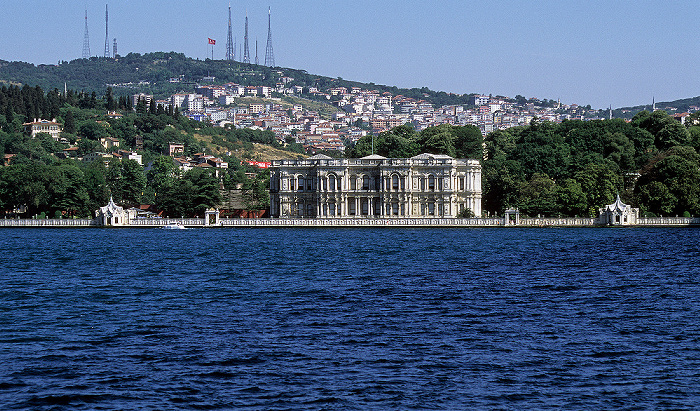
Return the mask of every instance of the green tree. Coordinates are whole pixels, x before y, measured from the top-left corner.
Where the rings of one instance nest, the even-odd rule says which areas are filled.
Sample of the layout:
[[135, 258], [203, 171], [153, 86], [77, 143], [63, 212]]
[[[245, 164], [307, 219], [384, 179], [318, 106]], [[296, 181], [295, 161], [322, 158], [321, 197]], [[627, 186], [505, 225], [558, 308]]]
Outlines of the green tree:
[[556, 187], [556, 203], [562, 214], [569, 216], [584, 216], [589, 214], [589, 210], [585, 193], [584, 193], [580, 183], [574, 179], [566, 179], [561, 185]]
[[179, 175], [179, 170], [174, 163], [172, 158], [168, 156], [158, 156], [152, 163], [147, 175], [147, 184], [155, 191], [156, 195], [162, 194], [173, 185], [175, 180]]
[[558, 211], [556, 191], [556, 184], [550, 177], [545, 174], [535, 173], [527, 183], [522, 186], [520, 191], [519, 206], [520, 210], [527, 215], [534, 216], [538, 215], [549, 216], [555, 215]]
[[463, 158], [478, 159], [483, 156], [483, 150], [482, 146], [483, 142], [483, 137], [479, 128], [473, 125], [469, 125], [465, 126], [452, 126], [452, 133], [455, 138], [455, 150], [457, 158]]
[[146, 185], [146, 177], [144, 174], [143, 168], [136, 160], [130, 159], [121, 160], [121, 169], [122, 176], [120, 189], [122, 202], [128, 205], [136, 206], [140, 204]]
[[269, 180], [270, 178], [269, 171], [265, 170], [258, 173], [256, 175], [253, 179], [248, 179], [243, 188], [244, 207], [249, 211], [268, 209], [270, 205], [269, 186]]
[[639, 178], [637, 187], [639, 207], [657, 214], [667, 214], [682, 215], [686, 212], [698, 215], [700, 211], [700, 203], [698, 199], [700, 192], [700, 157], [692, 147], [674, 147], [665, 158], [655, 164], [651, 171]]
[[452, 126], [447, 124], [427, 128], [418, 134], [417, 142], [419, 146], [419, 151], [434, 154], [443, 154], [452, 157], [456, 157], [456, 151], [454, 141], [455, 139], [452, 133]]
[[586, 197], [587, 211], [590, 216], [596, 215], [598, 209], [613, 202], [618, 194], [623, 193], [623, 183], [622, 179], [609, 164], [598, 164], [590, 163], [575, 175], [575, 180], [580, 183], [582, 190]]
[[676, 207], [678, 200], [670, 192], [670, 191], [666, 185], [658, 181], [651, 181], [647, 184], [640, 186], [637, 196], [637, 201], [642, 211], [651, 213], [657, 215], [664, 215], [669, 216]]

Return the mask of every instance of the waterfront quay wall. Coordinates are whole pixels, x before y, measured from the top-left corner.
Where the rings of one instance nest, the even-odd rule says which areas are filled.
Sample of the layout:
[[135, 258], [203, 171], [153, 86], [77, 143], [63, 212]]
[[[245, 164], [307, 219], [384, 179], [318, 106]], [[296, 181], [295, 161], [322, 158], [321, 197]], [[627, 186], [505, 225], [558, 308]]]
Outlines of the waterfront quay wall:
[[[241, 227], [310, 227], [474, 227], [602, 227], [597, 218], [538, 218], [520, 217], [517, 224], [504, 218], [334, 218], [330, 219], [316, 218], [270, 218], [260, 219], [224, 218], [214, 222], [201, 218], [142, 218], [129, 220], [126, 224], [112, 227], [131, 228], [158, 228], [175, 222], [190, 228]], [[62, 228], [103, 227], [97, 219], [0, 219], [0, 227], [31, 228]], [[700, 226], [700, 218], [684, 217], [654, 217], [652, 218], [639, 218], [636, 224], [627, 226], [660, 227], [677, 227]]]
[[31, 228], [29, 227], [46, 228], [54, 227], [59, 228], [64, 228], [95, 227], [99, 226], [97, 219], [0, 219], [0, 228], [2, 227]]

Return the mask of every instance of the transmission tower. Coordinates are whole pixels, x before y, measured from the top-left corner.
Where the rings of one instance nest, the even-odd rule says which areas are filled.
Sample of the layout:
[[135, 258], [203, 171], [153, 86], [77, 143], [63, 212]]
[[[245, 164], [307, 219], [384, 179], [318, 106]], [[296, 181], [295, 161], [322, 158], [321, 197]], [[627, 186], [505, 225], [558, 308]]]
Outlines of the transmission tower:
[[237, 38], [234, 38], [233, 53], [233, 60], [236, 61], [236, 57], [237, 43]]
[[104, 57], [109, 58], [110, 56], [109, 40], [108, 27], [108, 5], [106, 5], [105, 21], [106, 23], [106, 31], [105, 44]]
[[259, 65], [258, 54], [258, 42], [256, 37], [255, 46], [255, 65]]
[[115, 37], [113, 40], [113, 48], [112, 50], [113, 54], [113, 58], [117, 59], [117, 40]]
[[231, 13], [231, 7], [229, 2], [228, 15], [228, 37], [226, 51], [226, 60], [235, 60], [235, 49], [232, 40], [232, 36]]
[[243, 63], [249, 64], [250, 62], [250, 57], [248, 41], [248, 19], [247, 14], [246, 12], [245, 23], [244, 40], [244, 44]]
[[265, 65], [270, 67], [274, 67], [275, 63], [272, 43], [271, 24], [271, 13], [269, 7], [268, 14], [268, 34], [266, 50], [265, 61]]
[[86, 9], [85, 14], [85, 24], [84, 41], [83, 45], [82, 58], [85, 59], [89, 59], [90, 57], [89, 35], [88, 32], [87, 11]]

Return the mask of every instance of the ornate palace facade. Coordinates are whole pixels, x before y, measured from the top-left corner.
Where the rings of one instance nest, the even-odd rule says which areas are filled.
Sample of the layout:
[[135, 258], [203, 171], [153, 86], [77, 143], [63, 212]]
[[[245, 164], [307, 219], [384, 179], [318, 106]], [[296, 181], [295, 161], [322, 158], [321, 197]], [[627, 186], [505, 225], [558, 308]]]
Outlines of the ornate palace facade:
[[346, 218], [362, 218], [373, 217], [390, 218], [433, 217], [438, 218], [455, 217], [466, 208], [470, 209], [476, 217], [481, 215], [481, 166], [478, 160], [458, 159], [443, 155], [423, 154], [410, 158], [387, 158], [376, 155], [355, 159], [336, 159], [323, 155], [318, 155], [302, 160], [274, 160], [270, 168], [271, 217]]

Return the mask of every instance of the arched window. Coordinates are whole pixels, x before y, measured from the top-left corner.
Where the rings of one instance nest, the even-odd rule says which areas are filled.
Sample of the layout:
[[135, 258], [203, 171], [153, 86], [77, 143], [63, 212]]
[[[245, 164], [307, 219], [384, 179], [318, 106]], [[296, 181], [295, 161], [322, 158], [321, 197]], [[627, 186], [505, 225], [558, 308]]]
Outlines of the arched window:
[[434, 191], [435, 189], [435, 178], [432, 174], [428, 176], [428, 190], [430, 191]]
[[357, 176], [353, 175], [354, 176], [350, 176], [350, 190], [357, 190]]
[[328, 177], [328, 187], [329, 191], [335, 191], [336, 189], [336, 177], [334, 174], [330, 174]]
[[397, 202], [393, 202], [391, 205], [391, 214], [394, 215], [399, 215], [399, 203]]
[[396, 191], [400, 190], [399, 189], [399, 178], [397, 174], [393, 174], [395, 175], [392, 175], [392, 189]]
[[298, 192], [299, 191], [303, 191], [304, 189], [304, 181], [305, 183], [303, 176], [298, 176], [297, 181]]
[[335, 216], [336, 214], [336, 205], [334, 201], [332, 201], [328, 203], [329, 216]]
[[370, 188], [370, 179], [368, 175], [364, 175], [362, 179], [362, 190], [369, 190]]

